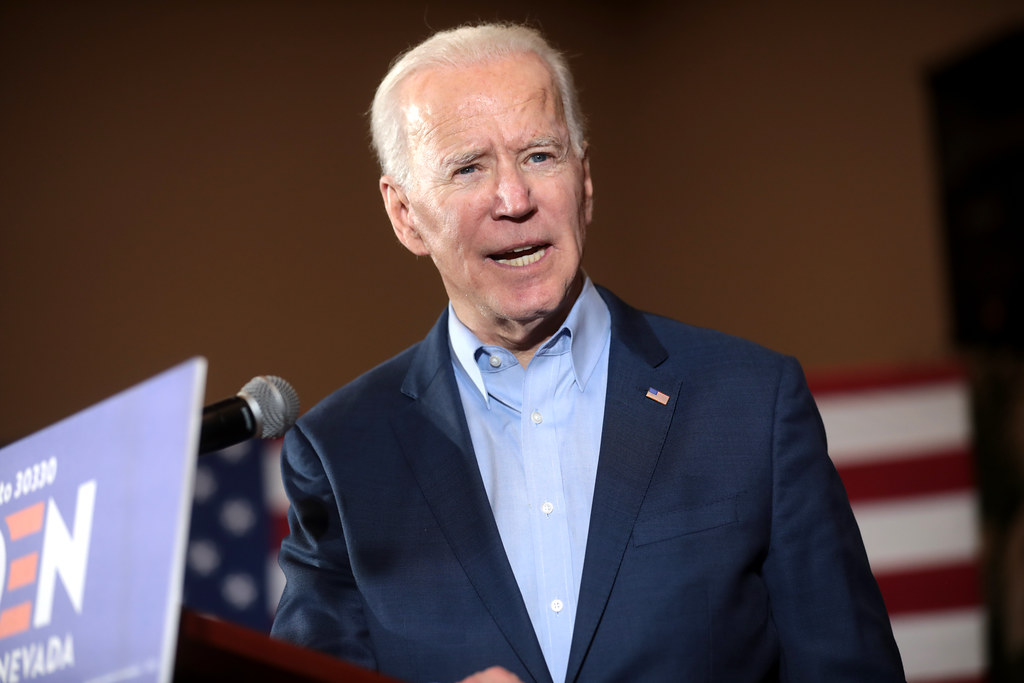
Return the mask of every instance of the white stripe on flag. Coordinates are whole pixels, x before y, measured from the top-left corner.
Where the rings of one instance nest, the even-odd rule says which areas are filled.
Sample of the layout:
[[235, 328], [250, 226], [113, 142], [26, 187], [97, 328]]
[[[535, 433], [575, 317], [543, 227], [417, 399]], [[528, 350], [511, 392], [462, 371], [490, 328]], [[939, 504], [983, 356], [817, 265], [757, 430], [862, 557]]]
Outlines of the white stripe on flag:
[[280, 454], [283, 443], [281, 439], [264, 441], [263, 475], [264, 491], [267, 506], [272, 514], [284, 516], [287, 512], [289, 504], [282, 482]]
[[903, 660], [906, 676], [909, 682], [932, 679], [945, 680], [957, 678], [980, 677], [985, 668], [985, 651], [984, 640], [985, 620], [983, 610], [979, 607], [961, 610], [928, 613], [910, 617], [898, 617], [892, 619], [893, 632]]
[[267, 559], [267, 593], [266, 597], [268, 614], [272, 615], [275, 613], [284, 589], [286, 581], [284, 574], [278, 563], [278, 553], [275, 548]]
[[973, 490], [948, 494], [854, 505], [854, 511], [874, 573], [922, 566], [977, 560], [979, 548], [979, 517], [976, 496]]
[[967, 389], [961, 380], [894, 389], [856, 391], [842, 394], [826, 394], [816, 399], [826, 430], [831, 458], [837, 465], [893, 459], [898, 456], [917, 457], [923, 452], [968, 446], [970, 431]]

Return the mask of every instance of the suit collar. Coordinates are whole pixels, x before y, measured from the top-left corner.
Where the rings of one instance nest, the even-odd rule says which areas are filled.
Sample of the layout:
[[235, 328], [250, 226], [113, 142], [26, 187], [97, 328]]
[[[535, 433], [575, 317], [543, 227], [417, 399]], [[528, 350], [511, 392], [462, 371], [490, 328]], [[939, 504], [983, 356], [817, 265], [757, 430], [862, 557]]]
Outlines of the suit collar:
[[622, 342], [636, 360], [641, 361], [654, 368], [662, 364], [668, 357], [668, 352], [658, 339], [642, 312], [628, 305], [606, 288], [597, 285], [598, 291], [608, 307], [612, 320], [613, 337]]
[[446, 365], [450, 365], [450, 358], [447, 341], [448, 309], [446, 308], [423, 341], [416, 347], [415, 354], [401, 388], [402, 393], [414, 399], [420, 399], [440, 373], [444, 372]]

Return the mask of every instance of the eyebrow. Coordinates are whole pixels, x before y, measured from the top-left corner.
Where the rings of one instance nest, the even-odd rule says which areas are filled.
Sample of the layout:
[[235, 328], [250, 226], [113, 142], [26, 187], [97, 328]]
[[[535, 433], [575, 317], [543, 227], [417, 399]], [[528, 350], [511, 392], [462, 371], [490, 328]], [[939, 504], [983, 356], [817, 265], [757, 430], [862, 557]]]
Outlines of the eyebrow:
[[484, 151], [476, 149], [473, 149], [461, 152], [457, 152], [445, 157], [441, 161], [441, 167], [445, 169], [467, 165], [484, 156]]
[[530, 140], [523, 148], [523, 150], [535, 147], [556, 147], [561, 148], [565, 146], [563, 142], [558, 137], [552, 136], [543, 136]]

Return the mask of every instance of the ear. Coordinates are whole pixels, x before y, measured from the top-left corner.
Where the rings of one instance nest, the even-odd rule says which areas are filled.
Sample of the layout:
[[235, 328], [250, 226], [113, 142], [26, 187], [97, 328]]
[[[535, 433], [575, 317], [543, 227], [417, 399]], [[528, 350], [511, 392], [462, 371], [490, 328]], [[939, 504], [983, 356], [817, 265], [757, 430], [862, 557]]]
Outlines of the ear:
[[583, 146], [583, 155], [581, 160], [583, 172], [584, 201], [585, 219], [588, 226], [592, 220], [593, 206], [593, 186], [589, 162], [589, 146], [584, 141]]
[[380, 178], [380, 190], [385, 208], [397, 238], [409, 251], [418, 256], [427, 256], [429, 252], [416, 227], [413, 218], [408, 196], [404, 189], [390, 175], [385, 175]]

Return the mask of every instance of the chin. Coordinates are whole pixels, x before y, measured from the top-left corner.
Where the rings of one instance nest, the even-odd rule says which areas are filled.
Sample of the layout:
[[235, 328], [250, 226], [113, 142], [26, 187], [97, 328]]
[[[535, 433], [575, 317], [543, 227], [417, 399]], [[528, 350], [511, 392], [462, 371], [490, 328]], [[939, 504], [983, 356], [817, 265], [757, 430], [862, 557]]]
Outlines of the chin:
[[[505, 302], [500, 308], [506, 319], [525, 323], [555, 315], [568, 313], [568, 307], [564, 306], [566, 299], [565, 292], [559, 291], [557, 295], [538, 296], [518, 299], [512, 302]], [[560, 311], [564, 307], [566, 311]]]

